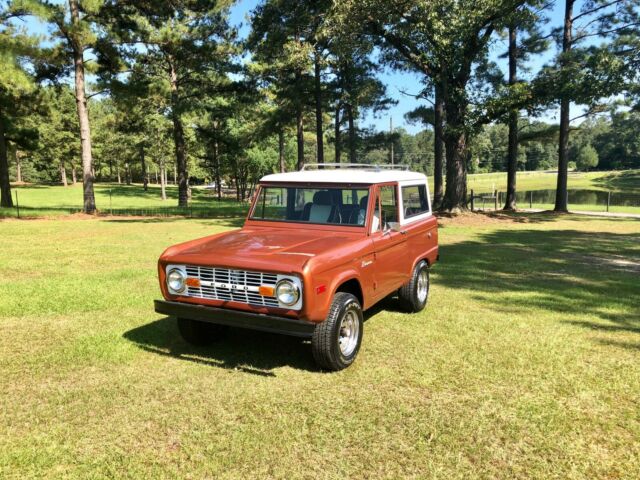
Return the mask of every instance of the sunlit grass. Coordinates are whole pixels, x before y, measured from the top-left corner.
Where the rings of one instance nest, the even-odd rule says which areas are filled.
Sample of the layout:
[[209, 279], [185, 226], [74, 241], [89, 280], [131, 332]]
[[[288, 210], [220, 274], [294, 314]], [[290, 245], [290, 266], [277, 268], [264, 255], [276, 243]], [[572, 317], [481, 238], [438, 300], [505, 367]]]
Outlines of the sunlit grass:
[[[190, 207], [181, 209], [177, 208], [178, 196], [177, 186], [169, 185], [166, 190], [167, 200], [162, 200], [159, 186], [150, 183], [146, 192], [141, 185], [95, 184], [94, 188], [97, 208], [100, 213], [122, 215], [173, 215], [235, 217], [246, 214], [248, 203], [239, 203], [231, 199], [218, 201], [213, 191], [193, 187]], [[14, 209], [0, 208], [0, 216], [17, 216], [17, 207], [20, 206], [22, 217], [32, 217], [66, 215], [82, 209], [83, 195], [82, 186], [78, 184], [66, 187], [47, 185], [30, 185], [13, 188]]]
[[238, 330], [213, 348], [189, 348], [178, 336], [175, 322], [153, 313], [152, 302], [158, 295], [155, 260], [167, 245], [237, 226], [232, 220], [119, 219], [0, 221], [3, 243], [0, 259], [0, 403], [0, 478], [506, 478], [638, 478], [640, 474], [640, 319], [638, 312], [640, 261], [640, 221], [524, 214], [513, 217], [470, 215], [443, 221], [440, 231], [442, 261], [433, 268], [431, 298], [427, 310], [414, 316], [397, 312], [391, 300], [368, 315], [361, 355], [352, 367], [335, 375], [316, 371], [308, 344], [295, 339]]
[[[640, 194], [640, 170], [629, 170], [625, 171], [570, 172], [568, 176], [568, 189], [583, 189], [608, 191], [625, 193]], [[557, 181], [557, 173], [550, 171], [535, 171], [531, 172], [517, 172], [517, 187], [519, 191], [556, 189]], [[502, 192], [506, 191], [507, 176], [505, 172], [484, 174], [472, 174], [468, 176], [468, 189], [474, 189], [476, 193], [487, 193], [497, 189]]]
[[[141, 216], [176, 215], [202, 217], [225, 217], [244, 216], [248, 208], [248, 203], [238, 203], [231, 199], [218, 202], [213, 191], [196, 188], [192, 189], [193, 195], [189, 208], [181, 209], [177, 207], [178, 189], [172, 185], [167, 186], [167, 200], [161, 200], [159, 186], [150, 183], [148, 190], [144, 191], [141, 185], [95, 184], [95, 191], [97, 208], [101, 214], [132, 215]], [[29, 185], [13, 188], [14, 203], [17, 195], [18, 203], [21, 207], [21, 217], [35, 217], [65, 215], [79, 211], [82, 207], [82, 186], [78, 184], [74, 186]], [[584, 189], [608, 191], [616, 193], [640, 194], [640, 170], [617, 172], [570, 172], [568, 184], [570, 189]], [[469, 194], [472, 188], [475, 194], [487, 194], [497, 189], [503, 196], [506, 189], [506, 173], [468, 175]], [[556, 172], [518, 172], [517, 186], [519, 191], [556, 189]], [[640, 213], [640, 206], [615, 206], [615, 199], [609, 211], [623, 213]], [[605, 211], [606, 205], [585, 205], [571, 204], [570, 208], [577, 211]], [[17, 209], [0, 208], [0, 217], [17, 217]], [[553, 209], [551, 204], [536, 204], [532, 208]], [[519, 202], [520, 208], [529, 208], [529, 202]], [[494, 206], [486, 204], [487, 209]]]

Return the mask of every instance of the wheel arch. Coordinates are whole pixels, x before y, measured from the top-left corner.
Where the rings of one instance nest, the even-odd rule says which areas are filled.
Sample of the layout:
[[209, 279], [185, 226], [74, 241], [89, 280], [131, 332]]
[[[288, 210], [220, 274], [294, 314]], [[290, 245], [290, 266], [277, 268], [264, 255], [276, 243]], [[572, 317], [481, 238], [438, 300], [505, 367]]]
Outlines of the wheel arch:
[[364, 305], [364, 296], [361, 284], [357, 277], [352, 277], [347, 279], [343, 279], [339, 281], [333, 293], [334, 295], [339, 292], [350, 293], [355, 296], [358, 300], [362, 308]]
[[424, 256], [418, 257], [418, 258], [414, 263], [412, 267], [412, 272], [414, 271], [417, 265], [424, 261], [430, 269], [431, 265], [431, 263], [427, 255]]

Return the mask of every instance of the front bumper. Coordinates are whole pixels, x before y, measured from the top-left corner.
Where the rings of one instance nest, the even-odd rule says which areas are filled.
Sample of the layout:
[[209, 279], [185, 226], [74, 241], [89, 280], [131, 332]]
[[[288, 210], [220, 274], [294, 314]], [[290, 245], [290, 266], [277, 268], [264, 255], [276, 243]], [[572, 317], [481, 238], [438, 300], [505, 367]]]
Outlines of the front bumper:
[[214, 307], [159, 300], [154, 300], [155, 312], [165, 315], [236, 327], [308, 338], [312, 337], [316, 323], [282, 317]]

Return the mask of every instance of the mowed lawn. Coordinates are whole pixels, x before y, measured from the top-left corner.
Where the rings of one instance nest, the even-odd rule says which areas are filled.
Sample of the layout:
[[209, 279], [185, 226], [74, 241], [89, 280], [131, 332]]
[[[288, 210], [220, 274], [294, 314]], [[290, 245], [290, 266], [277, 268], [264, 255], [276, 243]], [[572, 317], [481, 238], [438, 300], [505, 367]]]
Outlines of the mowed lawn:
[[[161, 200], [160, 187], [151, 183], [146, 192], [140, 184], [129, 185], [105, 183], [96, 183], [95, 188], [96, 204], [100, 213], [123, 215], [184, 215], [188, 216], [226, 218], [245, 215], [249, 203], [237, 203], [233, 197], [218, 202], [214, 191], [198, 187], [193, 187], [190, 208], [177, 208], [178, 190], [174, 185], [167, 185], [167, 200]], [[12, 187], [14, 204], [17, 196], [21, 217], [65, 216], [82, 209], [82, 184], [65, 187], [57, 185], [25, 185]], [[640, 169], [627, 171], [569, 172], [568, 185], [570, 189], [581, 189], [611, 191], [613, 196], [611, 212], [640, 213], [640, 204], [635, 206], [620, 206], [616, 194], [629, 194], [640, 195]], [[500, 208], [506, 191], [506, 172], [485, 174], [472, 174], [468, 176], [468, 188], [476, 194], [486, 195], [497, 189], [502, 193]], [[517, 183], [518, 191], [524, 192], [533, 190], [556, 189], [557, 176], [555, 172], [536, 171], [532, 172], [518, 172]], [[569, 209], [604, 211], [606, 205], [574, 205]], [[18, 216], [15, 208], [0, 208], [0, 218]], [[554, 205], [533, 203], [533, 208], [552, 209]], [[529, 202], [521, 202], [520, 208], [529, 208]], [[487, 200], [487, 208], [493, 208], [493, 201]], [[429, 177], [430, 186], [433, 190], [433, 179]], [[480, 207], [481, 203], [477, 201], [476, 205]]]
[[392, 300], [368, 314], [361, 353], [354, 366], [340, 373], [322, 373], [314, 366], [308, 344], [298, 339], [234, 330], [225, 341], [209, 348], [188, 347], [179, 337], [174, 321], [154, 313], [152, 302], [158, 295], [155, 260], [167, 245], [234, 227], [235, 221], [118, 218], [0, 221], [0, 326], [0, 478], [462, 478], [640, 478], [640, 222], [636, 220], [534, 215], [491, 217], [470, 214], [454, 220], [441, 220], [441, 262], [433, 268], [431, 296], [426, 310], [413, 316], [397, 312]]
[[[102, 214], [131, 215], [182, 215], [198, 217], [235, 217], [245, 214], [249, 203], [241, 203], [229, 198], [218, 201], [214, 191], [202, 188], [193, 188], [189, 208], [178, 208], [178, 187], [171, 185], [166, 187], [166, 200], [161, 200], [161, 190], [158, 185], [150, 184], [146, 192], [141, 184], [126, 185], [122, 184], [96, 183], [94, 189], [97, 209]], [[0, 217], [16, 217], [18, 205], [20, 209], [20, 215], [24, 218], [65, 216], [82, 210], [83, 202], [82, 183], [65, 187], [60, 185], [24, 185], [11, 188], [15, 208], [0, 208]]]

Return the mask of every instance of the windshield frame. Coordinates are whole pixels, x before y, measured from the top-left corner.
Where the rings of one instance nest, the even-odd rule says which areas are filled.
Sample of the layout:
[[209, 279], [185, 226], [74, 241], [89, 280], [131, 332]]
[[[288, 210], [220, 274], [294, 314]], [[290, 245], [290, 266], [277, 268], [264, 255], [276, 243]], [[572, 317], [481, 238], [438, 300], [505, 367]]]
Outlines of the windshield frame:
[[[246, 223], [258, 225], [262, 225], [273, 224], [278, 226], [291, 225], [297, 228], [301, 225], [304, 225], [314, 229], [326, 229], [343, 231], [364, 232], [368, 232], [369, 223], [370, 221], [372, 184], [354, 183], [325, 183], [303, 182], [271, 182], [267, 183], [260, 183], [257, 188], [252, 199], [252, 203], [246, 218]], [[279, 188], [299, 188], [322, 189], [352, 190], [351, 189], [367, 190], [369, 196], [365, 221], [363, 225], [333, 223], [322, 223], [306, 221], [270, 219], [258, 218], [253, 217], [255, 211], [258, 205], [263, 189], [272, 187]]]

